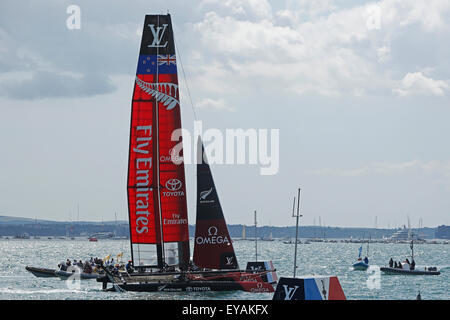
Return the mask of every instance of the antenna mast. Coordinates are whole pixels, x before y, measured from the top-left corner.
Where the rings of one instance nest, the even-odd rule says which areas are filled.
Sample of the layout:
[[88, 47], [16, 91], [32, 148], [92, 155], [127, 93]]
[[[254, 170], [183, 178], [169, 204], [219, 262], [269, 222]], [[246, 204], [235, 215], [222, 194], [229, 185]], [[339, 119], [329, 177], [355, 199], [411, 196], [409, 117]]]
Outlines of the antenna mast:
[[297, 212], [298, 213], [294, 214], [295, 202], [295, 196], [294, 198], [293, 217], [296, 217], [296, 232], [295, 243], [294, 262], [294, 279], [296, 275], [297, 263], [297, 256], [298, 236], [298, 231], [299, 217], [301, 217], [299, 210], [300, 198], [300, 194], [301, 188], [298, 188], [297, 207]]
[[257, 255], [258, 257], [257, 250], [257, 212], [255, 209], [254, 214], [255, 231], [255, 261], [257, 261]]

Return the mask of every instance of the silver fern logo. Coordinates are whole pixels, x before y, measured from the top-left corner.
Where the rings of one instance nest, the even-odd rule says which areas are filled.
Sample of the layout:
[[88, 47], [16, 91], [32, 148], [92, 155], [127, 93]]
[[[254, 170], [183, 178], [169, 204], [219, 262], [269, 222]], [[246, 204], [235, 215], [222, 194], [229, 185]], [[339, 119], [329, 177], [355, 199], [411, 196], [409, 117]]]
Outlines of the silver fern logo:
[[165, 110], [170, 110], [174, 108], [179, 103], [178, 93], [178, 85], [173, 83], [149, 83], [142, 80], [136, 76], [136, 82], [139, 87], [145, 92], [154, 98], [158, 102], [162, 103], [168, 108]]
[[205, 200], [207, 196], [211, 193], [213, 188], [210, 189], [205, 191], [200, 192], [200, 200]]

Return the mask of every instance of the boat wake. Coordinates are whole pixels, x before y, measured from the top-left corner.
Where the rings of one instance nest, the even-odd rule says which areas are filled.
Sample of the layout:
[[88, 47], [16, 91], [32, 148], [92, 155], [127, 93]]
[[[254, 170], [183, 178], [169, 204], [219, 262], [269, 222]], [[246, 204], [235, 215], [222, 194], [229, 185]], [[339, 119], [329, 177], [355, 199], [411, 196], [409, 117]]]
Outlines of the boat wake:
[[78, 293], [87, 292], [87, 290], [83, 290], [65, 289], [48, 289], [28, 290], [17, 289], [5, 288], [0, 288], [0, 293], [11, 294], [48, 294], [69, 293]]

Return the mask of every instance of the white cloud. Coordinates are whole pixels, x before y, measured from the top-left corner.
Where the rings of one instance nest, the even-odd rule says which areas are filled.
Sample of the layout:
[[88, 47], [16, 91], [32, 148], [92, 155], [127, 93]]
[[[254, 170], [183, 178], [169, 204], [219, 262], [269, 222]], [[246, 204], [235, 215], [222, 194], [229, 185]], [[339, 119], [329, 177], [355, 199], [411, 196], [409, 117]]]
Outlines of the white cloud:
[[403, 12], [402, 19], [400, 22], [400, 26], [407, 26], [413, 24], [420, 24], [428, 31], [433, 31], [448, 27], [448, 15], [450, 12], [450, 0], [425, 0], [406, 2], [398, 0], [395, 4], [396, 6], [401, 8]]
[[205, 98], [196, 103], [196, 107], [200, 109], [210, 109], [222, 111], [234, 111], [234, 108], [229, 106], [223, 99], [217, 99]]
[[391, 51], [390, 47], [386, 46], [383, 46], [377, 49], [376, 50], [379, 62], [385, 62], [389, 60], [390, 58], [390, 53]]
[[[334, 27], [329, 25], [335, 23], [324, 21], [316, 24], [306, 23], [296, 28], [277, 25], [274, 21], [264, 20], [256, 22], [242, 21], [230, 16], [223, 17], [215, 12], [208, 12], [203, 21], [195, 25], [196, 31], [200, 32], [203, 49], [210, 51], [211, 65], [222, 66], [221, 76], [213, 75], [214, 81], [223, 83], [231, 82], [230, 75], [238, 75], [244, 87], [249, 80], [256, 78], [260, 81], [266, 80], [266, 84], [272, 87], [274, 91], [287, 90], [292, 90], [299, 93], [312, 92], [328, 95], [343, 92], [354, 92], [354, 87], [359, 87], [361, 83], [375, 81], [371, 76], [374, 72], [373, 67], [346, 45], [354, 41], [364, 38], [365, 26], [362, 16], [358, 16], [360, 31], [356, 26]], [[233, 71], [227, 75], [229, 68]], [[345, 16], [342, 21], [348, 20]], [[205, 76], [199, 73], [200, 78]]]
[[366, 165], [365, 167], [350, 169], [342, 169], [324, 168], [317, 170], [316, 169], [313, 173], [317, 175], [328, 176], [340, 176], [353, 177], [367, 175], [369, 171], [369, 169]]
[[271, 18], [272, 14], [272, 10], [271, 6], [267, 0], [204, 0], [201, 2], [201, 6], [208, 7], [214, 7], [225, 8], [232, 14], [245, 16], [247, 18]]
[[[406, 2], [399, 0], [389, 0], [343, 8], [337, 8], [335, 3], [330, 1], [288, 1], [284, 7], [271, 14], [271, 5], [264, 1], [262, 5], [264, 14], [253, 14], [251, 19], [242, 13], [254, 12], [254, 1], [224, 1], [209, 0], [204, 2], [210, 4], [203, 20], [193, 24], [195, 32], [199, 33], [204, 60], [205, 64], [215, 66], [217, 73], [211, 74], [214, 84], [206, 85], [222, 88], [231, 83], [236, 87], [247, 87], [249, 82], [255, 81], [269, 85], [275, 91], [291, 91], [301, 94], [311, 92], [321, 95], [347, 95], [360, 96], [382, 91], [390, 95], [398, 85], [398, 71], [392, 61], [392, 56], [403, 54], [397, 50], [405, 50], [404, 54], [412, 55], [407, 49], [391, 46], [398, 36], [415, 36], [410, 31], [409, 26], [419, 26], [419, 32], [440, 32], [448, 29], [448, 23], [445, 19], [446, 14], [450, 9], [450, 0], [429, 2], [425, 1]], [[367, 10], [375, 6], [379, 8], [381, 27], [374, 30], [368, 27], [368, 22], [372, 17], [374, 11]], [[428, 90], [435, 94], [441, 94], [446, 85], [440, 81], [429, 84], [430, 80], [425, 80]], [[410, 79], [406, 78], [399, 90], [394, 92], [401, 95], [407, 92]], [[238, 12], [219, 9], [224, 7], [235, 8]], [[425, 10], [423, 19], [417, 14]], [[203, 75], [198, 73], [194, 80]]]
[[431, 78], [427, 77], [421, 72], [413, 72], [405, 75], [400, 84], [398, 88], [394, 89], [394, 92], [401, 96], [421, 95], [425, 95], [444, 96], [446, 91], [450, 88], [449, 84], [443, 80], [435, 80]]
[[[173, 17], [177, 38], [194, 48], [186, 54], [186, 59], [192, 66], [191, 79], [198, 89], [207, 93], [222, 93], [249, 87], [255, 81], [270, 88], [276, 92], [285, 91], [303, 94], [312, 92], [321, 95], [366, 95], [383, 90], [390, 95], [398, 80], [408, 69], [398, 71], [392, 63], [394, 57], [404, 54], [415, 55], [406, 49], [392, 45], [399, 36], [410, 38], [415, 36], [410, 29], [416, 26], [420, 33], [441, 32], [444, 38], [449, 29], [448, 15], [450, 10], [450, 0], [415, 1], [387, 0], [362, 4], [344, 4], [329, 0], [288, 0], [282, 3], [268, 0], [199, 0], [193, 5], [171, 4], [180, 11]], [[94, 15], [101, 12], [103, 4], [83, 6], [82, 11], [93, 17], [83, 22], [83, 28], [77, 33], [70, 33], [63, 28], [55, 28], [59, 20], [59, 10], [45, 6], [38, 9], [52, 14], [47, 24], [37, 24], [33, 30], [21, 27], [12, 13], [7, 10], [0, 33], [0, 38], [5, 44], [0, 50], [0, 70], [17, 72], [19, 67], [36, 72], [53, 68], [59, 72], [106, 73], [128, 73], [135, 69], [135, 53], [139, 43], [142, 20], [122, 17], [123, 6], [119, 6], [104, 19]], [[367, 23], [371, 17], [368, 8], [375, 6], [379, 8], [381, 24], [379, 29], [371, 30]], [[22, 12], [28, 16], [45, 16], [30, 9]], [[439, 95], [444, 89], [438, 82], [438, 89], [432, 93]], [[407, 88], [400, 87], [397, 93], [401, 95]], [[66, 53], [70, 53], [77, 58], [68, 59]], [[16, 53], [21, 51], [26, 53], [22, 58]], [[77, 36], [76, 41], [69, 41], [71, 36]]]

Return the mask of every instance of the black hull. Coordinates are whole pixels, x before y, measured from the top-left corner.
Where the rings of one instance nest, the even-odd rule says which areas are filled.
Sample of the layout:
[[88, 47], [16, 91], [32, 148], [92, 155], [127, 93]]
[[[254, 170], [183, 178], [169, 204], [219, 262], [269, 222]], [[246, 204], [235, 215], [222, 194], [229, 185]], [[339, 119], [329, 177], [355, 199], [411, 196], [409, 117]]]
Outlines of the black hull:
[[[178, 282], [161, 282], [147, 283], [125, 284], [116, 284], [121, 289], [126, 291], [139, 292], [199, 292], [222, 291], [229, 291], [246, 290], [238, 282], [226, 281], [199, 281], [187, 282], [182, 281]], [[107, 290], [108, 291], [116, 291], [114, 287]]]
[[440, 271], [435, 271], [415, 270], [411, 270], [395, 268], [385, 267], [381, 267], [380, 270], [386, 274], [392, 275], [396, 275], [400, 274], [405, 275], [440, 275]]
[[[274, 292], [273, 284], [277, 282], [276, 275], [269, 278], [264, 276], [266, 272], [254, 273], [236, 270], [208, 271], [200, 271], [184, 274], [177, 272], [166, 272], [139, 274], [130, 275], [124, 274], [114, 276], [106, 269], [106, 275], [97, 279], [97, 282], [103, 282], [103, 290], [112, 291], [153, 292], [198, 292], [221, 291], [235, 291], [239, 290], [248, 292], [259, 293], [265, 293]], [[196, 275], [202, 277], [199, 279], [192, 279], [191, 277]], [[107, 288], [107, 283], [113, 283], [112, 288]], [[204, 279], [203, 277], [208, 277], [209, 274], [210, 279]]]
[[[125, 273], [120, 276], [116, 275], [112, 275], [108, 270], [107, 274], [102, 275], [97, 278], [97, 282], [108, 283], [112, 283], [111, 279], [113, 278], [115, 283], [126, 282], [130, 283], [132, 282], [136, 283], [157, 281], [160, 282], [164, 282], [164, 278], [172, 276], [175, 278], [182, 274], [178, 271], [174, 271], [146, 273], [139, 273], [137, 272], [129, 274]], [[209, 274], [216, 274], [218, 275], [226, 273], [222, 271], [203, 272], [197, 271], [199, 272], [191, 272], [191, 274], [196, 274], [200, 275]], [[108, 277], [109, 274], [111, 277]]]
[[[178, 271], [172, 272], [165, 272], [143, 273], [135, 273], [127, 274], [123, 273], [120, 277], [111, 275], [115, 279], [115, 283], [126, 282], [150, 282], [153, 280], [147, 277], [153, 277], [153, 279], [160, 277], [160, 279], [169, 276], [173, 276], [177, 277], [182, 274]], [[238, 272], [261, 276], [263, 281], [274, 284], [278, 281], [275, 279], [271, 278], [271, 282], [267, 277], [267, 271], [262, 271], [254, 272], [250, 270], [228, 269], [230, 270], [220, 270], [198, 271], [192, 271], [188, 273], [192, 275], [209, 276], [221, 276], [222, 278], [221, 282], [226, 281], [227, 275], [229, 275]], [[97, 278], [97, 282], [111, 282], [107, 275], [102, 275]], [[269, 271], [275, 274], [276, 270], [274, 269]], [[228, 280], [232, 281], [231, 276]], [[201, 281], [200, 279], [195, 281]], [[165, 281], [162, 280], [158, 282]]]
[[65, 280], [69, 279], [71, 277], [75, 277], [75, 279], [87, 280], [90, 279], [97, 279], [103, 276], [97, 273], [90, 273], [92, 274], [86, 273], [81, 273], [62, 271], [60, 270], [55, 272], [55, 275], [59, 277], [60, 279]]
[[55, 275], [56, 270], [52, 269], [41, 268], [26, 266], [25, 269], [33, 274], [34, 276], [39, 277], [57, 277], [56, 273]]

